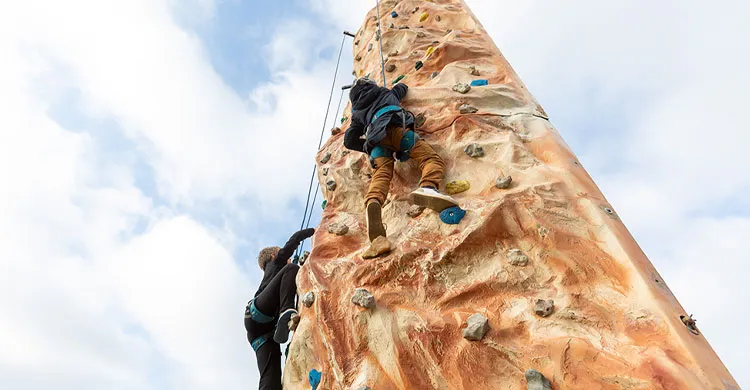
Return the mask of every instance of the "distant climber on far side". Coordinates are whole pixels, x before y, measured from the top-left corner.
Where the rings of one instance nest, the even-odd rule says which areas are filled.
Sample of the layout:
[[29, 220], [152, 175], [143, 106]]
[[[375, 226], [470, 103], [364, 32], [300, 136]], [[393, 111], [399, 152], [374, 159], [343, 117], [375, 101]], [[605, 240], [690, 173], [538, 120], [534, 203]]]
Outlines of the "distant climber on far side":
[[288, 340], [290, 330], [289, 321], [299, 321], [299, 315], [295, 309], [296, 283], [296, 276], [300, 266], [290, 263], [292, 255], [301, 242], [313, 235], [315, 230], [311, 228], [296, 232], [289, 239], [283, 248], [275, 247], [268, 247], [261, 250], [258, 256], [258, 264], [264, 272], [264, 276], [254, 297], [246, 306], [244, 320], [248, 340], [256, 354], [257, 362], [260, 375], [259, 390], [281, 390], [281, 356], [280, 345]]
[[352, 105], [352, 121], [345, 134], [344, 145], [349, 149], [365, 153], [370, 156], [370, 163], [374, 170], [368, 191], [365, 198], [367, 227], [370, 241], [380, 236], [387, 236], [382, 221], [381, 210], [388, 194], [393, 174], [395, 159], [404, 162], [410, 159], [415, 160], [421, 171], [420, 188], [410, 194], [413, 203], [433, 209], [439, 212], [447, 208], [457, 206], [457, 202], [450, 196], [440, 193], [438, 189], [443, 179], [445, 165], [441, 158], [430, 145], [419, 137], [414, 130], [414, 116], [401, 107], [400, 103], [408, 91], [408, 87], [400, 82], [391, 89], [378, 86], [374, 80], [365, 77], [357, 79], [350, 91], [350, 98]]

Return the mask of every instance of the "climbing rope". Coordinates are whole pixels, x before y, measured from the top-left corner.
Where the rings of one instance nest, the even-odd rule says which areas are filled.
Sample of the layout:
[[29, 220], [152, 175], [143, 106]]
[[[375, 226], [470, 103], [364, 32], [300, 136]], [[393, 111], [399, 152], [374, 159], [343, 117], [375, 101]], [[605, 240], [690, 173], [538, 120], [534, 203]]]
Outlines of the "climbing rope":
[[[344, 31], [337, 60], [333, 79], [329, 95], [329, 98], [325, 115], [319, 139], [319, 142], [317, 150], [320, 150], [330, 110], [330, 106], [332, 99], [338, 74], [338, 72], [343, 51], [344, 44], [347, 36], [353, 37], [354, 35], [346, 31]], [[313, 184], [317, 168], [317, 164], [313, 166], [313, 167], [308, 190], [305, 209], [303, 213], [303, 218], [300, 226], [300, 230], [304, 229], [306, 217], [307, 218], [308, 209], [312, 209], [310, 202], [310, 198], [312, 191]], [[298, 257], [301, 253], [301, 245], [297, 249], [296, 254]]]
[[380, 49], [381, 64], [381, 68], [383, 80], [383, 86], [387, 88], [387, 84], [385, 68], [385, 62], [383, 52], [383, 37], [381, 31], [381, 20], [379, 8], [379, 0], [376, 0], [376, 7], [377, 15], [378, 29], [377, 33], [379, 38], [378, 40]]

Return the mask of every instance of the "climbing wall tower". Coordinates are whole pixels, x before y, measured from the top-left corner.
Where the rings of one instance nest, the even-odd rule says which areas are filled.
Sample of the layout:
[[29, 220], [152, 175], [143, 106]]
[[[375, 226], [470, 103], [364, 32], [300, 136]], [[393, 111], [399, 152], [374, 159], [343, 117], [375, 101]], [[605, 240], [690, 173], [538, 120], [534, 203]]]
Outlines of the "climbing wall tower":
[[[403, 104], [418, 116], [418, 132], [443, 156], [447, 166], [446, 179], [457, 200], [468, 213], [458, 225], [444, 225], [436, 212], [412, 209], [407, 196], [416, 186], [420, 172], [411, 164], [398, 164], [383, 215], [394, 250], [390, 255], [368, 260], [362, 256], [367, 246], [363, 200], [371, 172], [365, 155], [344, 150], [342, 132], [331, 137], [318, 154], [318, 172], [327, 203], [311, 256], [298, 275], [299, 294], [308, 294], [301, 308], [302, 321], [292, 340], [284, 376], [285, 389], [310, 389], [308, 377], [312, 369], [322, 373], [321, 389], [524, 389], [526, 370], [535, 369], [551, 381], [554, 389], [740, 389], [733, 378], [683, 309], [592, 180], [470, 10], [462, 0], [396, 1], [381, 1], [382, 41], [389, 87], [399, 75], [411, 87]], [[376, 12], [373, 8], [354, 39], [354, 72], [382, 81]], [[366, 308], [351, 301], [356, 288], [366, 288], [374, 297], [374, 305]], [[341, 128], [349, 126], [347, 108]]]

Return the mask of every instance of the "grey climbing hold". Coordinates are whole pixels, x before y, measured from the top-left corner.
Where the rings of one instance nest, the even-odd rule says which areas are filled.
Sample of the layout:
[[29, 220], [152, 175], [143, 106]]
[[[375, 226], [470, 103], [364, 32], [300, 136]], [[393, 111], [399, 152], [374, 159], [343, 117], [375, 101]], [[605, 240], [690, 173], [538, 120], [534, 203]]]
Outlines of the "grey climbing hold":
[[389, 72], [393, 72], [396, 68], [395, 64], [388, 64], [386, 67], [386, 71]]
[[459, 108], [460, 113], [463, 114], [472, 114], [478, 112], [478, 109], [468, 104], [462, 104]]
[[416, 33], [418, 38], [422, 38], [426, 37], [426, 34], [424, 32], [420, 31]]
[[496, 180], [496, 185], [495, 183], [496, 188], [501, 189], [509, 189], [512, 183], [512, 178], [511, 176], [507, 176], [505, 177], [501, 177]]
[[425, 208], [424, 206], [414, 205], [413, 205], [407, 210], [407, 215], [412, 218], [415, 218], [419, 216], [424, 212]]
[[394, 29], [395, 28], [395, 24], [393, 23], [392, 22], [389, 26], [390, 29]]
[[395, 50], [391, 52], [387, 55], [392, 56], [396, 56], [400, 53], [399, 52], [398, 50]]
[[488, 319], [481, 314], [477, 313], [469, 317], [466, 322], [467, 323], [467, 327], [463, 329], [463, 337], [468, 340], [475, 341], [480, 341], [485, 335], [489, 329]]
[[340, 223], [333, 223], [328, 226], [328, 232], [335, 235], [340, 236], [346, 235], [348, 233], [349, 229], [347, 225]]
[[484, 156], [484, 152], [483, 147], [475, 143], [471, 143], [473, 144], [468, 145], [464, 148], [464, 152], [469, 156], [473, 158], [483, 157]]
[[344, 150], [344, 152], [343, 150], [341, 154], [342, 156], [343, 157], [344, 157], [351, 153], [351, 151], [349, 150]]
[[412, 14], [418, 12], [420, 8], [420, 6], [419, 8], [418, 6], [414, 8], [411, 12]]
[[337, 186], [336, 182], [332, 179], [331, 179], [326, 182], [326, 187], [328, 190], [329, 191], [335, 191], [335, 190]]
[[371, 42], [368, 46], [368, 49], [366, 50], [371, 51], [373, 47], [373, 45]]
[[381, 35], [379, 31], [377, 33], [376, 31], [375, 41], [379, 41], [381, 37]]
[[470, 66], [470, 70], [471, 70], [470, 74], [475, 76], [479, 76], [480, 74], [478, 70], [477, 70], [475, 66]]
[[431, 74], [430, 78], [433, 79], [439, 76], [440, 74], [441, 73], [436, 71]]
[[554, 309], [554, 300], [546, 300], [538, 299], [535, 304], [534, 310], [536, 314], [542, 317], [547, 317], [551, 315]]
[[464, 83], [457, 83], [457, 84], [453, 86], [453, 91], [455, 91], [459, 93], [464, 94], [468, 93], [471, 89], [471, 88], [468, 84]]
[[410, 27], [408, 26], [400, 26], [399, 29], [401, 30], [410, 29]]
[[303, 295], [301, 301], [304, 306], [309, 308], [313, 305], [315, 298], [315, 294], [311, 291], [310, 291]]
[[326, 168], [323, 168], [322, 172], [323, 176], [327, 176], [329, 172], [329, 168], [328, 167], [324, 167]]
[[438, 23], [439, 22], [441, 21], [441, 18], [438, 14], [436, 17], [435, 15], [435, 19]]
[[336, 135], [340, 133], [342, 131], [340, 127], [335, 127], [331, 129], [331, 135]]
[[361, 61], [362, 57], [359, 55], [358, 54], [355, 58], [356, 61]]
[[415, 124], [416, 128], [420, 128], [424, 125], [426, 121], [426, 117], [424, 113], [419, 113], [415, 118]]
[[360, 42], [360, 40], [356, 40], [354, 43], [355, 46], [358, 46]]
[[376, 307], [375, 299], [373, 295], [367, 290], [363, 288], [356, 288], [351, 298], [352, 303], [361, 307], [368, 308], [372, 308]]
[[324, 164], [330, 161], [331, 155], [330, 151], [329, 153], [328, 151], [324, 156], [320, 161], [320, 162]]
[[552, 389], [550, 381], [541, 373], [534, 369], [530, 369], [525, 372], [525, 377], [527, 381], [527, 390], [550, 390]]
[[528, 265], [529, 259], [521, 250], [517, 249], [512, 249], [507, 252], [507, 257], [511, 265], [523, 267]]

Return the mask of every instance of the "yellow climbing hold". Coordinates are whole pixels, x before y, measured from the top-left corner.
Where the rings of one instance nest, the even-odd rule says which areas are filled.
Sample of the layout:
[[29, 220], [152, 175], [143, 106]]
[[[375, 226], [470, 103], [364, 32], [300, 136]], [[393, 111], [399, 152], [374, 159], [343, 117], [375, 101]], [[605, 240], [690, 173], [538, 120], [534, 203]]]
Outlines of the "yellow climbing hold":
[[446, 192], [451, 195], [460, 193], [466, 191], [470, 189], [470, 185], [469, 181], [465, 180], [458, 181], [453, 181], [447, 184], [446, 185]]
[[433, 53], [435, 49], [433, 48], [435, 47], [429, 46], [427, 50], [425, 56], [428, 56]]
[[423, 13], [420, 17], [420, 22], [424, 22], [429, 16], [429, 14], [427, 13]]

